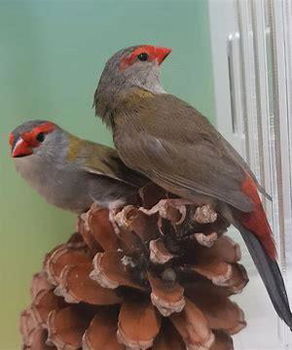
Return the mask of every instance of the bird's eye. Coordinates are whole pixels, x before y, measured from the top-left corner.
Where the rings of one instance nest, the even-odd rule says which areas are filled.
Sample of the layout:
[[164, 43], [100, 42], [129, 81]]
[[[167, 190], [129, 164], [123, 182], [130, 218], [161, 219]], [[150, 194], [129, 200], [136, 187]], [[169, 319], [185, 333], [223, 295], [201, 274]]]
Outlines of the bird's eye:
[[42, 143], [43, 142], [45, 138], [45, 134], [43, 132], [39, 132], [41, 133], [37, 134], [36, 139], [38, 142]]
[[143, 52], [141, 53], [136, 57], [141, 61], [147, 61], [149, 56], [147, 53]]

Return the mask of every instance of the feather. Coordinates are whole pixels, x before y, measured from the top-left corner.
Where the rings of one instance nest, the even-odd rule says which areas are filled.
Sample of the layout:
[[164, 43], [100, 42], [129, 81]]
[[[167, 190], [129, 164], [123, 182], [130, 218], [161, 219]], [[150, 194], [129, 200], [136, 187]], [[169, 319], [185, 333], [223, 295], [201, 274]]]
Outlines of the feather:
[[131, 101], [135, 101], [134, 106], [124, 103], [115, 120], [116, 126], [114, 137], [120, 156], [127, 166], [142, 173], [163, 187], [167, 187], [169, 191], [181, 196], [182, 192], [190, 200], [194, 199], [198, 193], [214, 197], [226, 202], [244, 212], [252, 211], [252, 204], [247, 196], [242, 192], [240, 187], [246, 176], [246, 172], [226, 152], [219, 135], [210, 123], [194, 109], [182, 101], [170, 95], [162, 94], [140, 98], [139, 102], [131, 97]]
[[241, 214], [240, 220], [241, 224], [255, 235], [256, 235], [264, 247], [269, 256], [274, 260], [276, 256], [276, 249], [271, 228], [268, 221], [258, 194], [256, 185], [251, 177], [247, 176], [246, 180], [242, 184], [241, 188], [244, 193], [249, 197], [254, 205], [252, 212], [246, 213]]
[[75, 162], [79, 164], [83, 170], [91, 174], [95, 174], [99, 176], [104, 176], [127, 184], [134, 187], [141, 187], [148, 181], [141, 175], [126, 167], [119, 157], [117, 151], [109, 147], [78, 138], [69, 134], [69, 147], [67, 156], [67, 160], [71, 162]]
[[277, 262], [269, 257], [259, 240], [255, 235], [238, 223], [235, 225], [241, 233], [247, 247], [255, 264], [267, 290], [273, 305], [277, 313], [282, 320], [284, 320], [291, 330], [292, 332], [292, 316], [286, 291], [283, 279], [279, 268]]

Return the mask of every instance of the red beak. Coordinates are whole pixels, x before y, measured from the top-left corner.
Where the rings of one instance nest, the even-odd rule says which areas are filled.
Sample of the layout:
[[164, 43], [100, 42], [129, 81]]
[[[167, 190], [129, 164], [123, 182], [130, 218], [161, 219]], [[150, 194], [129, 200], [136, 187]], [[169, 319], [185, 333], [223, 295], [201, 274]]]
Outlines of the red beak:
[[30, 146], [28, 142], [27, 142], [20, 137], [17, 141], [13, 149], [12, 150], [12, 157], [16, 158], [17, 157], [21, 157], [29, 155], [33, 153], [32, 147]]
[[159, 65], [161, 64], [170, 53], [172, 50], [168, 48], [160, 47], [156, 47], [156, 51], [155, 55]]

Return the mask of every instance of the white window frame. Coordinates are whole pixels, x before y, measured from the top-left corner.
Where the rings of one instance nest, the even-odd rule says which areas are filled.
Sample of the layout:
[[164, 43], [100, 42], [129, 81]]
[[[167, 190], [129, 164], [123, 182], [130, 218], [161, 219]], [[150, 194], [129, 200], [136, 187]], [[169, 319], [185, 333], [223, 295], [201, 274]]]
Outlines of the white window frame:
[[[263, 201], [274, 232], [279, 254], [279, 261], [286, 283], [288, 294], [292, 295], [292, 51], [292, 4], [290, 0], [209, 0], [210, 35], [213, 63], [216, 121], [217, 128], [242, 155], [248, 162], [259, 180], [273, 198], [273, 202]], [[292, 349], [292, 337], [288, 329], [276, 315], [250, 258], [245, 248], [243, 262], [249, 271], [250, 283], [236, 300], [246, 313], [248, 325], [247, 329], [235, 337], [235, 349], [240, 350], [273, 350]], [[239, 233], [234, 230], [230, 233], [239, 241]]]

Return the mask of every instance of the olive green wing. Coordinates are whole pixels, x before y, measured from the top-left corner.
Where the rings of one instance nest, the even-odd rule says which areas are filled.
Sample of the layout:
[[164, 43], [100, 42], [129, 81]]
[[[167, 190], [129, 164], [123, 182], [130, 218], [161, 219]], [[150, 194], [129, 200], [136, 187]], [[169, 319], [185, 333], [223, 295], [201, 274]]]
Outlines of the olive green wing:
[[248, 197], [241, 191], [241, 187], [247, 174], [242, 168], [226, 151], [217, 133], [210, 123], [194, 109], [180, 100], [169, 95], [158, 95], [158, 96], [142, 103], [137, 112], [129, 111], [118, 119], [120, 129], [115, 135], [115, 142], [120, 156], [128, 166], [142, 173], [161, 186], [176, 194], [193, 200], [198, 193], [216, 198], [229, 204], [243, 211], [250, 211], [253, 207]]
[[75, 162], [85, 171], [91, 174], [108, 177], [128, 184], [134, 187], [141, 187], [148, 181], [145, 177], [130, 169], [122, 162], [116, 150], [110, 147], [81, 139], [71, 136], [70, 147], [68, 154], [68, 160]]

